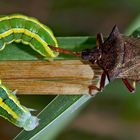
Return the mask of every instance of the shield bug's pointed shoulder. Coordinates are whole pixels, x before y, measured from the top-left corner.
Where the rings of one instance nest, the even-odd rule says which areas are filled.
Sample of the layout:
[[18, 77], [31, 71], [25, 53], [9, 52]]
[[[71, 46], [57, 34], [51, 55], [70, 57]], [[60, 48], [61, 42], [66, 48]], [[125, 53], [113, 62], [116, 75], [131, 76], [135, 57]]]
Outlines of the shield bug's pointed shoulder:
[[117, 48], [120, 46], [122, 46], [123, 42], [123, 38], [117, 26], [118, 25], [115, 25], [112, 30], [109, 36], [105, 41], [103, 44], [103, 47], [102, 48], [104, 52], [108, 53], [109, 49], [112, 48], [112, 49]]
[[119, 29], [118, 29], [117, 25], [115, 25], [112, 30], [109, 36], [110, 37], [118, 38], [120, 35]]
[[122, 36], [119, 31], [118, 27], [115, 25], [112, 30], [109, 36], [102, 45], [102, 56], [100, 60], [98, 61], [98, 65], [104, 69], [108, 74], [110, 80], [116, 79], [114, 78], [118, 75], [119, 71], [118, 67], [122, 64], [123, 60], [124, 52], [124, 41]]
[[115, 25], [112, 30], [111, 33], [110, 33], [108, 38], [106, 38], [108, 39], [104, 41], [106, 42], [108, 40], [113, 40], [122, 38], [122, 36], [117, 26], [118, 25]]

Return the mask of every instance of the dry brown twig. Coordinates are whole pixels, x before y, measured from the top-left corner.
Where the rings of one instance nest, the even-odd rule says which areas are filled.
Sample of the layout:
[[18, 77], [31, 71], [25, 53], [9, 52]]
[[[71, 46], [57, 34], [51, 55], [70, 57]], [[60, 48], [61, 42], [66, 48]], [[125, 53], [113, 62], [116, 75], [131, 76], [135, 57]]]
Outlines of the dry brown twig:
[[81, 61], [77, 60], [66, 60], [64, 61], [54, 61], [50, 63], [51, 62], [43, 61], [0, 61], [0, 66], [1, 70], [0, 72], [0, 76], [4, 84], [13, 90], [18, 88], [18, 94], [79, 94], [88, 93], [88, 86], [92, 83], [94, 83], [97, 87], [99, 84], [99, 82], [102, 71], [97, 65], [93, 66], [94, 72], [93, 71], [89, 64], [83, 64]]

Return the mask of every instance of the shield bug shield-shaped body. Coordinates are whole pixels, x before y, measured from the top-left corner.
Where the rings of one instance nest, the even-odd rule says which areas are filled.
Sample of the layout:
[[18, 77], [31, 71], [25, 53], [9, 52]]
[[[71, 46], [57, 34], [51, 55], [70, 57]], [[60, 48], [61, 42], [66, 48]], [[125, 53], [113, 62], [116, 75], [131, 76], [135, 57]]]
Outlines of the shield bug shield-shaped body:
[[106, 77], [107, 75], [108, 81], [112, 81], [117, 78], [121, 78], [124, 83], [130, 92], [134, 92], [135, 88], [135, 83], [140, 80], [140, 40], [139, 38], [127, 37], [121, 34], [120, 33], [117, 27], [118, 26], [114, 26], [108, 38], [104, 41], [102, 34], [97, 34], [96, 44], [96, 48], [83, 50], [82, 52], [73, 52], [59, 48], [54, 48], [53, 46], [49, 46], [56, 51], [61, 52], [68, 54], [72, 54], [77, 56], [81, 56], [82, 60], [87, 60], [91, 64], [97, 64], [103, 69], [103, 73], [101, 77], [100, 86], [99, 88], [92, 85], [89, 86], [89, 91], [90, 95], [92, 93], [92, 89], [95, 89], [102, 90], [104, 86]]
[[[102, 75], [100, 86], [100, 91], [104, 86], [104, 82], [105, 76], [107, 76], [109, 81], [111, 81], [117, 78], [122, 78], [122, 80], [130, 92], [134, 92], [135, 88], [135, 83], [140, 80], [140, 45], [140, 40], [139, 38], [127, 37], [121, 34], [120, 33], [116, 25], [114, 27], [108, 38], [104, 41], [102, 35], [100, 34], [97, 35], [97, 48], [91, 49], [89, 54], [88, 60], [92, 63], [97, 63], [104, 71]], [[82, 56], [83, 59], [87, 59], [85, 56], [86, 52], [86, 51], [87, 50], [83, 51], [81, 56]], [[99, 55], [97, 57], [97, 54], [101, 54]], [[94, 59], [93, 57], [94, 55]]]

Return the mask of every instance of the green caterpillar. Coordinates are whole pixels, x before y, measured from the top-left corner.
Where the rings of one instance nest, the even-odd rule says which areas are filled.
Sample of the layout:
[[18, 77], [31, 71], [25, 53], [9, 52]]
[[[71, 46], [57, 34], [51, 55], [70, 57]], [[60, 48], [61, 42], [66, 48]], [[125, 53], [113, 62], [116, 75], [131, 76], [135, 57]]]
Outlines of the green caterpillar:
[[[8, 16], [4, 16], [0, 17], [0, 52], [4, 49], [6, 45], [11, 43], [14, 42], [20, 43], [21, 42], [27, 45], [28, 45], [37, 52], [46, 58], [52, 58], [57, 56], [59, 54], [49, 48], [49, 44], [51, 46], [58, 47], [57, 41], [52, 32], [49, 28], [38, 21], [37, 19], [29, 17], [22, 15], [12, 15]], [[17, 126], [23, 128], [27, 131], [33, 130], [34, 128], [38, 126], [40, 120], [36, 117], [31, 115], [30, 110], [20, 104], [20, 103], [14, 94], [9, 91], [1, 82], [1, 79], [0, 82], [0, 116], [1, 116], [8, 120]]]
[[17, 43], [21, 42], [24, 44], [31, 46], [32, 48], [33, 49], [43, 56], [44, 56], [47, 58], [52, 58], [57, 56], [58, 54], [50, 49], [49, 46], [50, 45], [56, 47], [58, 47], [58, 44], [52, 32], [49, 28], [38, 21], [37, 19], [29, 17], [22, 15], [11, 15], [9, 16], [4, 16], [0, 17], [0, 50], [3, 50], [7, 44], [9, 44], [13, 42], [17, 42]]
[[9, 121], [19, 127], [22, 127], [27, 131], [33, 130], [37, 125], [38, 127], [39, 121], [40, 120], [36, 117], [31, 115], [30, 111], [31, 110], [21, 105], [14, 93], [10, 92], [2, 83], [0, 79], [0, 116], [1, 116]]

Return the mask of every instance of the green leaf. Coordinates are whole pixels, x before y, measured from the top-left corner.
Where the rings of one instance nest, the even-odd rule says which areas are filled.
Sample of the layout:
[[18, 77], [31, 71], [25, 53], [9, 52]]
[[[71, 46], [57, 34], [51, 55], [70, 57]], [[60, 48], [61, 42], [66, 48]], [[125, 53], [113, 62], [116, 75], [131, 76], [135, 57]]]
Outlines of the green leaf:
[[23, 130], [15, 139], [16, 140], [30, 140], [28, 139], [35, 140], [40, 140], [38, 139], [45, 140], [49, 140], [54, 138], [64, 127], [78, 112], [82, 105], [86, 102], [92, 97], [88, 95], [78, 96], [80, 95], [73, 95], [67, 96], [59, 95], [47, 106], [46, 106], [38, 116], [40, 120], [40, 123], [38, 127], [32, 131], [28, 132]]
[[134, 37], [140, 37], [140, 27], [137, 28], [133, 31], [131, 35]]
[[124, 33], [124, 34], [128, 36], [131, 35], [132, 35], [132, 33], [140, 27], [140, 16], [138, 16], [134, 21], [133, 20], [131, 24], [130, 22], [130, 26], [129, 24], [128, 29], [127, 27]]

